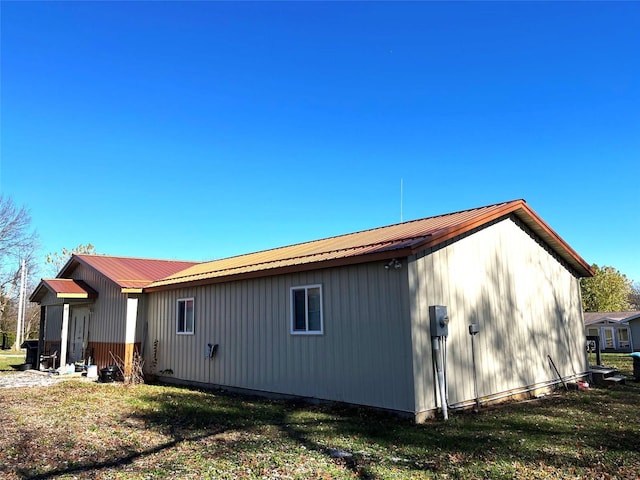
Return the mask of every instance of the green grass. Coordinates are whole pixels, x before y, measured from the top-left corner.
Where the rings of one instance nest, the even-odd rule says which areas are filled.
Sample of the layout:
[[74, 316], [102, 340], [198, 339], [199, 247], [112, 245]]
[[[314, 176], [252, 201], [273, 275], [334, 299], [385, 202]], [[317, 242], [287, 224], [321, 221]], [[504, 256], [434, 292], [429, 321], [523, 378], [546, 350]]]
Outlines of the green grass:
[[[179, 478], [246, 479], [297, 478], [453, 479], [458, 478], [638, 478], [640, 474], [640, 414], [640, 384], [629, 381], [626, 385], [562, 393], [539, 400], [481, 409], [480, 413], [454, 413], [448, 422], [436, 420], [420, 425], [369, 409], [335, 405], [313, 406], [295, 402], [273, 401], [164, 386], [143, 385], [132, 387], [68, 381], [46, 388], [0, 390], [0, 425], [5, 426], [0, 442], [0, 478], [95, 478], [114, 479]], [[608, 355], [605, 363], [617, 365], [625, 373], [632, 373], [631, 357]]]
[[618, 369], [620, 373], [624, 375], [629, 377], [633, 377], [633, 358], [629, 354], [603, 353], [601, 353], [601, 364], [612, 367]]
[[11, 371], [15, 370], [10, 365], [16, 365], [23, 364], [26, 356], [25, 351], [16, 352], [15, 350], [0, 350], [0, 371]]

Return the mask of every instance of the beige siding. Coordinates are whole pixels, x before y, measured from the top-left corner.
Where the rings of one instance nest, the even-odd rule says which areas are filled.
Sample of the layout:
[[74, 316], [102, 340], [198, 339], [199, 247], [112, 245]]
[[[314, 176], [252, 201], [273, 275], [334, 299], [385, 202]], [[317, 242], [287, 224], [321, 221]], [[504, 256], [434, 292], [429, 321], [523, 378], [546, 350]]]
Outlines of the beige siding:
[[138, 298], [138, 312], [136, 325], [135, 342], [139, 343], [143, 342], [146, 332], [146, 305], [147, 299], [145, 295], [134, 295], [130, 296]]
[[547, 355], [551, 356], [563, 376], [581, 374], [587, 370], [578, 280], [546, 250], [512, 220], [506, 219], [411, 262], [410, 283], [412, 303], [416, 406], [418, 412], [436, 409], [428, 305], [447, 305], [450, 319], [449, 336], [447, 340], [449, 403], [454, 405], [474, 398], [471, 346], [468, 324], [479, 323], [480, 333], [475, 337], [479, 393], [483, 397], [554, 380], [556, 376], [549, 365]]
[[94, 270], [81, 264], [73, 273], [72, 278], [78, 280], [83, 280], [99, 293], [93, 305], [94, 310], [90, 320], [89, 341], [96, 342], [119, 343], [125, 343], [125, 334], [127, 298], [116, 285]]
[[[149, 331], [147, 339], [145, 364], [150, 369], [154, 364], [154, 341], [157, 340], [155, 372], [171, 369], [175, 378], [188, 381], [347, 402], [413, 412], [412, 366], [406, 264], [401, 270], [384, 270], [384, 262], [312, 272], [278, 276], [149, 294], [147, 308]], [[324, 335], [290, 335], [290, 287], [321, 283], [323, 290]], [[176, 299], [195, 297], [195, 335], [176, 335]], [[204, 358], [206, 343], [219, 344], [217, 355], [212, 359]]]

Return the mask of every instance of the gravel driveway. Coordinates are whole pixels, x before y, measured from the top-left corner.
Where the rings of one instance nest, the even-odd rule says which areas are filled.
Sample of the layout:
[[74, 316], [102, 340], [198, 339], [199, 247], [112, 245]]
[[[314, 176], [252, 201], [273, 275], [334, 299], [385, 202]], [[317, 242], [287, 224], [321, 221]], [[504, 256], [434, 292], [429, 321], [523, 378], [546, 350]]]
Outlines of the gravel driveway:
[[0, 372], [0, 388], [19, 388], [39, 386], [48, 386], [63, 380], [74, 379], [82, 379], [86, 380], [86, 378], [79, 375], [55, 375], [45, 372], [41, 372], [33, 370], [26, 370], [28, 371], [4, 372]]

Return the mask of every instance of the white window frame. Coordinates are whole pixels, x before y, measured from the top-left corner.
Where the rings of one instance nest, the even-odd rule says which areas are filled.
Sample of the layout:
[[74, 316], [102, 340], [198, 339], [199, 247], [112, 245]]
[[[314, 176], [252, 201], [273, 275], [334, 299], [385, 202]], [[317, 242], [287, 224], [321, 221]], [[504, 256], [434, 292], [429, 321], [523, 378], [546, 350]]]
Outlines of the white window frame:
[[[176, 302], [176, 335], [195, 335], [195, 297], [186, 297], [184, 298], [178, 298]], [[181, 302], [188, 302], [191, 301], [192, 303], [191, 331], [186, 330], [188, 324], [186, 316], [187, 311], [185, 306], [185, 331], [180, 331], [179, 327], [180, 325], [180, 306]]]
[[[617, 345], [618, 349], [630, 349], [631, 345], [631, 334], [629, 329], [627, 328], [622, 327], [617, 329]], [[623, 332], [627, 333], [626, 334], [626, 340], [623, 340], [620, 334]]]
[[[322, 284], [314, 284], [312, 285], [305, 285], [295, 286], [290, 288], [290, 333], [293, 335], [324, 335], [323, 295]], [[312, 289], [319, 289], [320, 299], [319, 298], [320, 330], [309, 330], [309, 296], [308, 292]], [[295, 330], [295, 299], [294, 292], [298, 291], [303, 290], [305, 291], [305, 330]]]
[[[611, 350], [612, 349], [616, 350], [616, 339], [615, 332], [613, 327], [608, 326], [600, 328], [602, 332], [601, 341], [601, 349], [603, 350], [607, 349]], [[611, 342], [611, 347], [606, 346], [609, 339]], [[611, 336], [608, 339], [608, 333]]]

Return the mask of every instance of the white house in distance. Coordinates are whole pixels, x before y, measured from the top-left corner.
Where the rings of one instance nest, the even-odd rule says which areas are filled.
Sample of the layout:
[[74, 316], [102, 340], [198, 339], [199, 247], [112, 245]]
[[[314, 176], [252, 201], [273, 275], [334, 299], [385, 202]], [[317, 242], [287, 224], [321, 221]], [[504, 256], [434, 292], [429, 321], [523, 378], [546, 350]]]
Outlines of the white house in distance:
[[[514, 396], [540, 393], [560, 382], [588, 376], [579, 278], [592, 275], [589, 265], [522, 200], [517, 200], [225, 259], [189, 265], [127, 289], [123, 277], [111, 275], [115, 288], [107, 293], [84, 272], [107, 270], [109, 261], [126, 263], [126, 258], [100, 257], [106, 263], [99, 268], [78, 268], [93, 261], [85, 256], [74, 256], [55, 280], [43, 280], [31, 298], [43, 305], [43, 322], [56, 322], [48, 316], [65, 316], [65, 309], [74, 309], [64, 291], [56, 293], [56, 281], [68, 279], [85, 292], [82, 302], [89, 309], [87, 346], [93, 341], [92, 332], [106, 331], [142, 352], [147, 370], [165, 381], [270, 395], [284, 395], [365, 405], [408, 414], [420, 421], [443, 409], [435, 359], [443, 357], [448, 408], [458, 408]], [[448, 323], [432, 323], [434, 306], [445, 306]], [[121, 308], [110, 313], [109, 304], [119, 302]], [[56, 333], [45, 328], [45, 337]]]
[[634, 322], [634, 320], [640, 320], [640, 312], [636, 311], [630, 311], [628, 312], [584, 312], [584, 319], [587, 336], [600, 336], [600, 347], [601, 351], [610, 352], [631, 352], [640, 349], [640, 323]]

